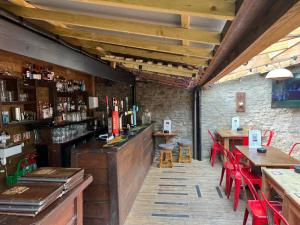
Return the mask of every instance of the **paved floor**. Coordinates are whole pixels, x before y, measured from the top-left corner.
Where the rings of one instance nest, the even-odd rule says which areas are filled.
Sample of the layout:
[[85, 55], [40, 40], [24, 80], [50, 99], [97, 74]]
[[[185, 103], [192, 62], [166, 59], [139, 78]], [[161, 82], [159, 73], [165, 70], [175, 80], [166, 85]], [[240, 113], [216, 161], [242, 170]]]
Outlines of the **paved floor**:
[[[221, 169], [220, 165], [216, 165], [213, 169], [210, 165], [208, 161], [194, 161], [190, 164], [178, 164], [177, 162], [173, 168], [157, 168], [155, 163], [151, 168], [148, 174], [126, 221], [125, 225], [155, 225], [157, 224], [164, 225], [237, 225], [242, 224], [245, 202], [240, 199], [238, 211], [234, 212], [232, 208], [233, 199], [232, 201], [233, 193], [230, 199], [227, 199], [224, 193], [224, 184], [222, 188], [218, 186]], [[251, 215], [248, 219], [248, 224], [251, 224]]]

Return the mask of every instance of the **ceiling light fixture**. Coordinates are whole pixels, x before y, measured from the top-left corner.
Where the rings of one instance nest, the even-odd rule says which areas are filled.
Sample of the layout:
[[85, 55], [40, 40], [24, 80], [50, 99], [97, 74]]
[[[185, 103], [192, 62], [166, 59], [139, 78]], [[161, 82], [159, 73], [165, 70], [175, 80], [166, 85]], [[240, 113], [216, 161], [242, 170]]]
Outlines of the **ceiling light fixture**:
[[266, 79], [279, 80], [285, 80], [294, 78], [293, 74], [290, 70], [283, 68], [279, 68], [281, 69], [276, 69], [272, 70], [267, 74]]

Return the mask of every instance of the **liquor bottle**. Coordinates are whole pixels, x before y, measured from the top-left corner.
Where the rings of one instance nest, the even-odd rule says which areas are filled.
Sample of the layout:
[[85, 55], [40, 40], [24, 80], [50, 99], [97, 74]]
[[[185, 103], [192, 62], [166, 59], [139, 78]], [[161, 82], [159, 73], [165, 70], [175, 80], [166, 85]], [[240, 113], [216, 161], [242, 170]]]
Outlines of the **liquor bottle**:
[[118, 106], [118, 102], [116, 98], [113, 98], [113, 103], [112, 120], [112, 132], [115, 137], [118, 136], [119, 136], [119, 117]]

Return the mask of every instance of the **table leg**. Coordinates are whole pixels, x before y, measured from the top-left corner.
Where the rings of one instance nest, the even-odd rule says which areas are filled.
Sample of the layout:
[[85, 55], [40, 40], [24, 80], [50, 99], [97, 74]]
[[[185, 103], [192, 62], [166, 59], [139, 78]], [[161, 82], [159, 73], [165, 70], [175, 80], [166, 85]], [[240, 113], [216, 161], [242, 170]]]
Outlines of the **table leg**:
[[263, 167], [261, 168], [262, 172], [262, 190], [265, 195], [266, 195], [267, 199], [270, 199], [271, 197], [271, 188], [269, 184], [267, 179], [268, 179], [264, 172], [265, 167]]
[[[296, 223], [291, 223], [291, 221], [289, 217], [289, 200], [287, 196], [285, 195], [283, 196], [282, 209], [282, 213], [284, 217], [288, 220], [291, 225], [296, 225]], [[281, 224], [283, 224], [282, 222]]]
[[229, 138], [224, 138], [224, 148], [228, 150], [229, 150]]

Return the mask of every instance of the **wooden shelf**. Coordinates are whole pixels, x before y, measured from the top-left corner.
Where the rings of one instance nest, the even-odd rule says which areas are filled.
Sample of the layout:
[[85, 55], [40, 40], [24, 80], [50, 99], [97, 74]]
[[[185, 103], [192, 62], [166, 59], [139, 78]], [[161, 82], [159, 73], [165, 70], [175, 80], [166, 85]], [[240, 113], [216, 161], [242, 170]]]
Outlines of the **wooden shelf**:
[[39, 124], [43, 124], [52, 122], [53, 118], [47, 118], [49, 119], [35, 120], [31, 120], [15, 121], [11, 122], [7, 124], [3, 124], [3, 126], [21, 125], [28, 125]]
[[18, 80], [22, 80], [22, 78], [17, 76], [12, 75], [8, 75], [0, 74], [0, 79], [11, 79]]
[[10, 102], [1, 102], [0, 104], [3, 105], [12, 105], [21, 104], [25, 105], [32, 104], [36, 104], [36, 101], [25, 101], [27, 102], [23, 101], [12, 101]]
[[85, 91], [77, 91], [73, 92], [70, 92], [72, 93], [66, 92], [57, 92], [57, 97], [71, 97], [79, 95], [83, 96], [87, 96], [89, 94]]

